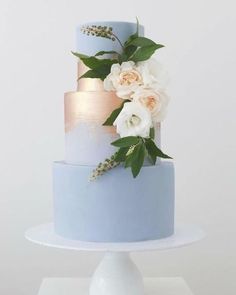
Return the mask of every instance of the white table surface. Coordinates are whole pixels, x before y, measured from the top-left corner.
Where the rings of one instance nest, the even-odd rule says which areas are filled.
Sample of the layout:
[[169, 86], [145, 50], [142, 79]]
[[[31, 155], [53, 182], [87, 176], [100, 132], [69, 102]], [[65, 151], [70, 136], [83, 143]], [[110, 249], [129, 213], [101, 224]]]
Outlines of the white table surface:
[[[89, 295], [89, 291], [90, 278], [45, 278], [42, 283], [39, 291], [38, 295]], [[168, 278], [162, 277], [164, 278], [144, 278], [145, 291], [146, 295], [193, 295], [193, 294], [183, 278], [179, 277]]]

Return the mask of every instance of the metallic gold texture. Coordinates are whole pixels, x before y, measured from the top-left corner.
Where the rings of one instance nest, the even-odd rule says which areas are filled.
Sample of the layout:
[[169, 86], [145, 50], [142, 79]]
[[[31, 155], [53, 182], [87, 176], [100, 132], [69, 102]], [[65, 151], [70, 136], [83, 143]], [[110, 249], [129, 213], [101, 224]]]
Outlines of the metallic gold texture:
[[[99, 91], [101, 92], [85, 91], [79, 91], [77, 92], [69, 92], [65, 94], [64, 105], [65, 103], [65, 131], [67, 132], [74, 128], [79, 122], [90, 123], [95, 123], [101, 126], [104, 122], [107, 119], [114, 109], [118, 108], [121, 104], [123, 100], [116, 96], [115, 92]], [[115, 128], [111, 126], [111, 127], [104, 126], [104, 131], [110, 133], [115, 133]]]

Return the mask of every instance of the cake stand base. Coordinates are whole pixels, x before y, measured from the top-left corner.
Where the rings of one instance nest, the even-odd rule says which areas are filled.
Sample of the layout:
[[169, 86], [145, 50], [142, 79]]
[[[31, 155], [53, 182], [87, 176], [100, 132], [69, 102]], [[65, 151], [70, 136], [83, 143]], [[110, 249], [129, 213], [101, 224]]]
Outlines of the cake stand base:
[[97, 268], [92, 278], [90, 288], [89, 295], [121, 295], [119, 294], [128, 295], [144, 295], [144, 286], [142, 276], [137, 267], [130, 258], [129, 253], [125, 252], [107, 252]]
[[[65, 239], [59, 236], [55, 233], [53, 224], [45, 224], [31, 229], [26, 232], [26, 238], [32, 242], [51, 247], [81, 251], [103, 251], [106, 253], [103, 259], [95, 271], [91, 281], [89, 295], [142, 295], [147, 294], [145, 290], [141, 274], [130, 258], [129, 253], [137, 251], [163, 250], [186, 246], [198, 241], [202, 239], [206, 234], [198, 227], [190, 225], [181, 225], [176, 227], [175, 232], [172, 236], [163, 239], [137, 242], [119, 243], [107, 243], [89, 242]], [[65, 293], [67, 295], [71, 294]]]
[[[89, 287], [91, 280], [88, 278], [44, 278], [41, 285], [38, 295], [89, 295]], [[157, 278], [153, 277], [151, 278], [144, 278], [144, 283], [145, 295], [194, 295], [190, 289], [183, 278], [179, 277], [161, 277]]]

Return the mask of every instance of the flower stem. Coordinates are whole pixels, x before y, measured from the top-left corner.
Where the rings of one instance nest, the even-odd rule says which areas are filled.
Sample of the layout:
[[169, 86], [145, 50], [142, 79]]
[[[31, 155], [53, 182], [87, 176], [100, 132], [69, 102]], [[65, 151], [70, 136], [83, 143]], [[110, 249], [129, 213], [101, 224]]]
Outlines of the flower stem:
[[112, 35], [118, 42], [124, 51], [124, 47], [121, 41], [118, 37], [118, 36], [113, 33], [112, 34]]

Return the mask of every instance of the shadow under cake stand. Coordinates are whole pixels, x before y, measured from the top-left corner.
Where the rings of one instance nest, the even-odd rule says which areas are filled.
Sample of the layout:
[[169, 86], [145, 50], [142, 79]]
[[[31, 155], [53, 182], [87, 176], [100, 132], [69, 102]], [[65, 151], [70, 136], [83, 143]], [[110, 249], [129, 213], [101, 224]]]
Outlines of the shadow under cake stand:
[[100, 251], [105, 252], [104, 257], [95, 271], [90, 284], [89, 293], [91, 295], [146, 295], [144, 288], [143, 280], [142, 276], [137, 267], [131, 259], [129, 253], [141, 251], [163, 250], [187, 246], [204, 238], [205, 234], [199, 227], [191, 225], [180, 225], [176, 227], [174, 235], [164, 239], [123, 243], [112, 243], [90, 242], [66, 239], [57, 235], [54, 231], [53, 223], [45, 224], [29, 229], [25, 235], [29, 241], [45, 246], [81, 251]]

